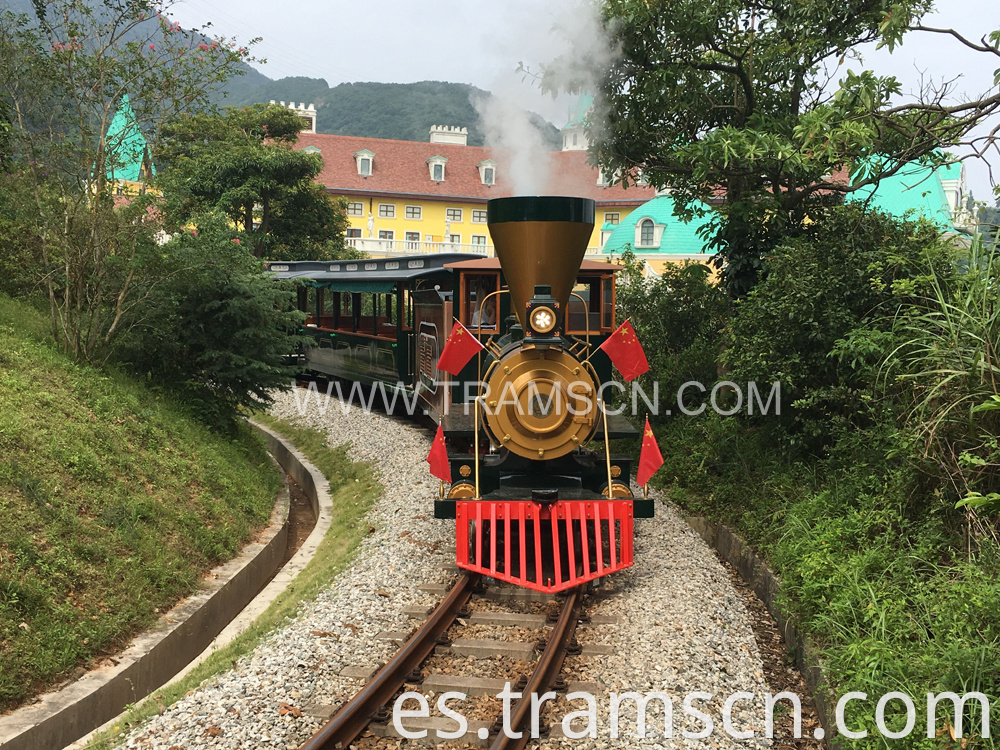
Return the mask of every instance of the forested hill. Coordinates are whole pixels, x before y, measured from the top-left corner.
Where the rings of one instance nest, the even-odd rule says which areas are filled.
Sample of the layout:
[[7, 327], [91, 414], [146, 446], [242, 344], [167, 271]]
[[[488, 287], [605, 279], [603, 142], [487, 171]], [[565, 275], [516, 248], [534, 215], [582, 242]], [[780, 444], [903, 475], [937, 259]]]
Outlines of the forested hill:
[[[430, 127], [434, 124], [469, 127], [469, 145], [483, 145], [483, 136], [478, 114], [472, 103], [473, 98], [493, 96], [488, 92], [466, 84], [430, 81], [407, 84], [365, 82], [359, 83], [344, 83], [331, 87], [323, 79], [292, 77], [276, 80], [266, 79], [258, 73], [254, 78], [242, 77], [229, 83], [226, 103], [240, 105], [273, 100], [317, 105], [317, 132], [335, 134], [422, 141], [427, 140]], [[529, 113], [530, 118], [552, 149], [559, 149], [560, 137], [557, 128], [535, 113]]]
[[[332, 87], [324, 79], [295, 77], [273, 80], [250, 66], [243, 66], [246, 73], [231, 80], [213, 101], [217, 106], [242, 105], [275, 101], [314, 103], [317, 108], [317, 131], [324, 133], [421, 141], [428, 140], [430, 126], [437, 124], [469, 128], [469, 145], [484, 145], [478, 113], [472, 103], [472, 98], [493, 97], [491, 93], [467, 84], [429, 81], [407, 84], [365, 82], [357, 83], [342, 83]], [[553, 150], [561, 147], [558, 129], [535, 113], [529, 113], [530, 119]], [[0, 9], [35, 16], [32, 0], [0, 0]], [[157, 35], [159, 30], [151, 29], [145, 33]], [[149, 25], [157, 23], [150, 18]]]

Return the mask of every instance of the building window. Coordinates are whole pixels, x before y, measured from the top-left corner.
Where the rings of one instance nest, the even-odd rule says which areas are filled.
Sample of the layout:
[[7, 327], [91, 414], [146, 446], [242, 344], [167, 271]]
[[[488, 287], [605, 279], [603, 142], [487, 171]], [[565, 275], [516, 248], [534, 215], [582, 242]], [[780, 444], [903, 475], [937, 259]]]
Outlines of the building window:
[[451, 222], [461, 222], [463, 219], [463, 210], [455, 208], [447, 208], [446, 211], [446, 219]]
[[472, 223], [487, 223], [487, 210], [472, 210]]
[[615, 225], [619, 224], [620, 220], [620, 212], [605, 212], [605, 223]]
[[415, 250], [419, 248], [420, 236], [419, 232], [406, 231], [405, 234], [405, 238], [408, 250]]
[[600, 169], [596, 185], [606, 187], [610, 186], [618, 180], [620, 176], [620, 172], [616, 169], [614, 172], [608, 173]]
[[652, 220], [648, 219], [644, 219], [640, 224], [640, 246], [652, 246], [654, 243], [654, 225]]
[[347, 205], [347, 216], [363, 216], [364, 206], [362, 202], [349, 202]]
[[471, 242], [474, 245], [487, 245], [487, 239], [486, 235], [472, 235]]
[[495, 185], [496, 171], [496, 162], [490, 159], [489, 159], [476, 163], [476, 165], [479, 171], [482, 184], [489, 186]]
[[353, 155], [356, 160], [358, 170], [358, 174], [364, 177], [370, 176], [372, 173], [374, 153], [366, 149], [354, 153]]
[[405, 206], [405, 218], [410, 219], [418, 220], [422, 219], [422, 207], [418, 206]]
[[348, 228], [346, 231], [346, 236], [348, 239], [353, 238], [361, 238], [362, 234], [360, 228]]
[[390, 241], [394, 239], [394, 230], [379, 230], [378, 239], [383, 240], [388, 240]]
[[449, 237], [449, 242], [456, 244], [461, 244], [461, 234], [450, 234]]
[[379, 218], [395, 218], [395, 204], [379, 204]]
[[575, 131], [572, 135], [572, 145], [577, 147], [578, 143], [578, 135]]
[[438, 182], [444, 181], [445, 177], [445, 165], [448, 160], [444, 157], [439, 155], [438, 156], [434, 156], [426, 160], [430, 170], [430, 176], [433, 181]]

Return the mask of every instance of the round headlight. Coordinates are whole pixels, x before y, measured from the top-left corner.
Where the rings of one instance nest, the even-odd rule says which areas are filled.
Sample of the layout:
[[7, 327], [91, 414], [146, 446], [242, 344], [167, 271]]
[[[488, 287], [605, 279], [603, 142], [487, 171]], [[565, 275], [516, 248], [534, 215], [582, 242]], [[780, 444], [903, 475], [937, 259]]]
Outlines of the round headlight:
[[545, 306], [534, 308], [529, 318], [532, 329], [539, 333], [547, 333], [555, 327], [556, 323], [556, 316], [553, 310]]

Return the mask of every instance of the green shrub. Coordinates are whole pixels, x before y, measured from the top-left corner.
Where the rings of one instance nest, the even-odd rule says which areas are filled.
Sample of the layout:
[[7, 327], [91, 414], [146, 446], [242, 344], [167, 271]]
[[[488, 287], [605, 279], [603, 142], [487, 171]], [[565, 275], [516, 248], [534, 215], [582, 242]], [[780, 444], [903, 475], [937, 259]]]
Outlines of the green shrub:
[[1000, 253], [977, 242], [962, 259], [963, 273], [945, 276], [935, 273], [930, 294], [921, 304], [904, 308], [896, 318], [893, 332], [898, 344], [885, 359], [887, 390], [906, 409], [901, 419], [902, 428], [912, 435], [922, 467], [932, 475], [943, 479], [950, 497], [959, 504], [991, 513], [1000, 512], [1000, 344]]
[[[630, 319], [649, 361], [651, 371], [638, 379], [638, 383], [650, 397], [657, 382], [662, 412], [670, 408], [681, 385], [690, 380], [710, 385], [716, 378], [720, 334], [726, 320], [729, 308], [728, 297], [713, 279], [711, 269], [705, 264], [688, 262], [682, 265], [667, 264], [660, 276], [652, 280], [643, 278], [641, 265], [630, 250], [622, 255], [623, 270], [619, 275], [617, 291], [618, 320]], [[686, 391], [686, 396], [699, 395], [693, 391]]]
[[[932, 268], [945, 275], [950, 262], [947, 250], [938, 239], [938, 230], [930, 224], [899, 221], [886, 215], [850, 205], [829, 209], [808, 227], [806, 235], [777, 247], [767, 258], [767, 277], [743, 300], [739, 301], [726, 340], [725, 360], [731, 381], [781, 382], [783, 406], [781, 420], [789, 444], [815, 449], [828, 445], [837, 431], [873, 421], [865, 394], [876, 378], [877, 362], [892, 343], [892, 317], [901, 305], [920, 301], [932, 287]], [[834, 353], [837, 343], [854, 332], [852, 346]]]
[[301, 319], [293, 307], [293, 296], [288, 286], [275, 281], [247, 249], [242, 247], [233, 229], [219, 216], [203, 216], [196, 229], [182, 230], [164, 247], [162, 282], [150, 288], [144, 302], [135, 312], [139, 322], [131, 329], [119, 357], [132, 371], [180, 394], [209, 424], [229, 425], [240, 407], [256, 408], [270, 403], [269, 391], [288, 384], [295, 372], [281, 360], [294, 348], [293, 333]]

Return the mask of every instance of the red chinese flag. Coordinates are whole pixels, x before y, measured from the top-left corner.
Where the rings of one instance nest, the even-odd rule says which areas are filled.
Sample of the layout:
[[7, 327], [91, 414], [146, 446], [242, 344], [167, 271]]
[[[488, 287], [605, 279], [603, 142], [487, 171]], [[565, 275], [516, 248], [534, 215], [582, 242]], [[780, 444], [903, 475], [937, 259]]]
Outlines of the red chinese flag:
[[464, 327], [460, 322], [456, 321], [448, 338], [438, 362], [438, 369], [457, 376], [473, 356], [484, 348], [477, 338]]
[[649, 365], [643, 349], [629, 321], [625, 321], [619, 328], [598, 347], [605, 352], [623, 376], [626, 382], [630, 381], [649, 370]]
[[439, 424], [431, 449], [426, 460], [429, 464], [431, 474], [444, 482], [451, 482], [451, 474], [442, 425]]
[[639, 461], [636, 481], [639, 486], [645, 486], [664, 462], [647, 416], [646, 420], [641, 451]]

